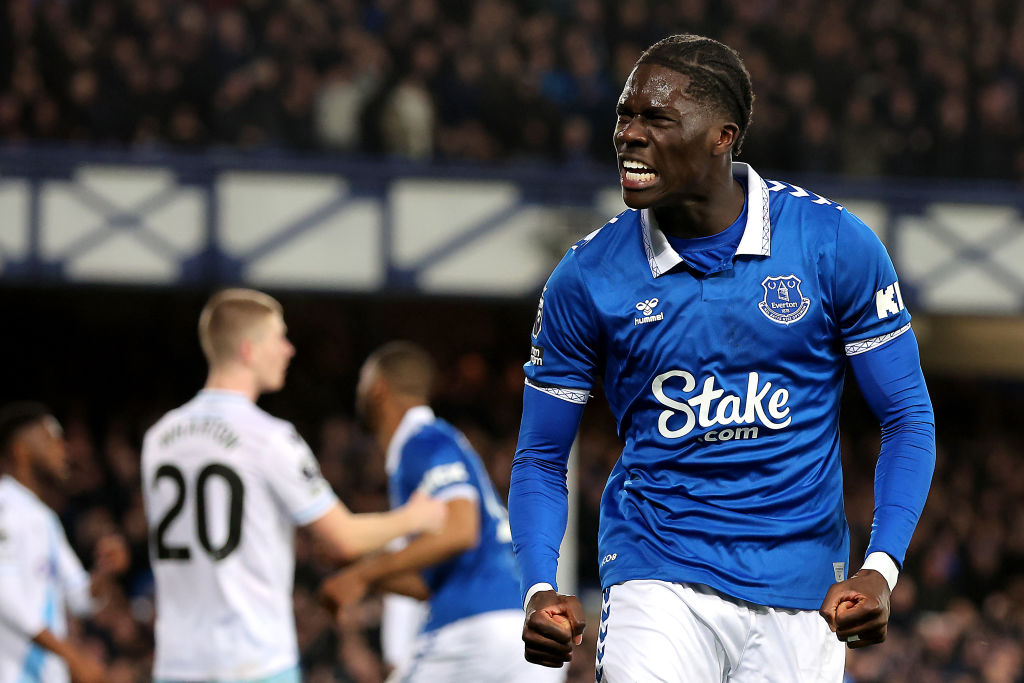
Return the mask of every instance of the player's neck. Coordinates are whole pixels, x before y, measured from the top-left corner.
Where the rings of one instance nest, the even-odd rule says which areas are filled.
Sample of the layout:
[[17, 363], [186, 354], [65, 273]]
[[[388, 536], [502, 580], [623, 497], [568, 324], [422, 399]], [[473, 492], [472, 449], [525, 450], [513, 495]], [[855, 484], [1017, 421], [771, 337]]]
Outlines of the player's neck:
[[745, 198], [743, 186], [730, 175], [725, 183], [716, 186], [702, 196], [684, 200], [679, 203], [653, 208], [652, 213], [659, 228], [669, 236], [684, 238], [706, 237], [717, 234], [728, 228], [742, 213]]
[[426, 403], [416, 401], [390, 401], [381, 408], [376, 426], [375, 433], [376, 438], [381, 447], [386, 450], [389, 446], [403, 419], [410, 409]]
[[5, 475], [9, 475], [22, 486], [30, 491], [38, 497], [42, 497], [43, 491], [42, 483], [30, 463], [24, 462], [16, 462], [10, 466], [0, 470], [0, 476]]
[[212, 367], [203, 389], [229, 391], [242, 394], [254, 402], [259, 398], [260, 391], [254, 374], [246, 368], [237, 366]]

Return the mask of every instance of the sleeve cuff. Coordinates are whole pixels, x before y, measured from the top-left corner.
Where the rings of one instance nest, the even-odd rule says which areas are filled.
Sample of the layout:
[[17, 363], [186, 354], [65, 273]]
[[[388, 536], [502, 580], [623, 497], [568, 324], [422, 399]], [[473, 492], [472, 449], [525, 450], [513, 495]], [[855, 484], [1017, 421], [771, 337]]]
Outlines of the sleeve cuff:
[[535, 584], [530, 587], [526, 594], [523, 605], [524, 610], [525, 610], [530, 601], [535, 594], [542, 591], [555, 590], [554, 586], [545, 582], [541, 582]]
[[311, 524], [319, 519], [332, 509], [334, 505], [339, 503], [337, 496], [331, 489], [327, 489], [319, 495], [315, 501], [304, 509], [292, 515], [292, 518], [296, 526], [305, 526]]
[[896, 564], [893, 560], [887, 553], [877, 551], [869, 554], [862, 565], [861, 569], [870, 569], [879, 572], [885, 579], [891, 591], [895, 588], [898, 578], [899, 570]]
[[473, 501], [479, 500], [479, 495], [476, 489], [470, 484], [458, 484], [449, 486], [431, 494], [432, 497], [443, 502], [447, 502], [457, 499], [467, 499]]

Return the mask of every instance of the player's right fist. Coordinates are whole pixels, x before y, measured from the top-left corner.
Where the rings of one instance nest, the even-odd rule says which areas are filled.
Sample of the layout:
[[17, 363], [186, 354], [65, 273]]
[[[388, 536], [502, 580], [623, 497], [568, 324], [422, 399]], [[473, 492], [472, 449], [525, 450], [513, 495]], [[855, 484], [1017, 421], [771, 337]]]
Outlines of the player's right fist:
[[529, 662], [552, 668], [559, 668], [572, 659], [573, 646], [581, 644], [584, 630], [586, 625], [582, 606], [576, 596], [559, 594], [552, 590], [537, 592], [526, 606], [526, 615], [522, 636], [525, 646], [525, 657]]
[[406, 505], [407, 513], [413, 521], [415, 532], [437, 533], [442, 530], [447, 519], [447, 506], [445, 502], [435, 499], [420, 491], [416, 491], [410, 497]]

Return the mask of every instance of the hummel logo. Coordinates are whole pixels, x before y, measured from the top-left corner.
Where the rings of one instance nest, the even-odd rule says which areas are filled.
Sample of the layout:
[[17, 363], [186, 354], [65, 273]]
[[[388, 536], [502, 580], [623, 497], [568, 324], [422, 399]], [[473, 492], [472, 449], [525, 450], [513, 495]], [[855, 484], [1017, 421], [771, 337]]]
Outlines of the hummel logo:
[[660, 321], [664, 319], [664, 311], [656, 315], [652, 315], [654, 308], [658, 306], [659, 302], [659, 298], [653, 298], [636, 303], [635, 308], [641, 313], [642, 317], [634, 317], [634, 326], [652, 322]]
[[636, 309], [642, 312], [646, 316], [650, 316], [653, 310], [659, 303], [659, 298], [653, 298], [639, 302], [635, 305]]

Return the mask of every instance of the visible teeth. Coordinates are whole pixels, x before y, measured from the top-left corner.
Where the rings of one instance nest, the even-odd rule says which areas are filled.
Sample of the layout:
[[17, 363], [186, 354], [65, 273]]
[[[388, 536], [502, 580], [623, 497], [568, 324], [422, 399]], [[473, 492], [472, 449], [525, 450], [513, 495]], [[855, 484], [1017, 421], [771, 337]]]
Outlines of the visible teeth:
[[646, 183], [654, 180], [657, 174], [653, 173], [642, 173], [630, 172], [626, 171], [625, 176], [626, 180], [632, 182]]
[[646, 166], [640, 162], [631, 160], [624, 160], [623, 163], [624, 168], [631, 169], [642, 169], [646, 170]]

